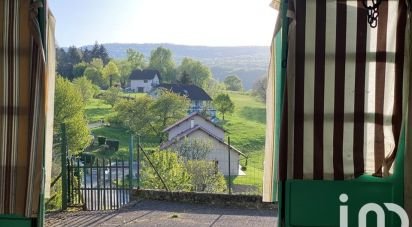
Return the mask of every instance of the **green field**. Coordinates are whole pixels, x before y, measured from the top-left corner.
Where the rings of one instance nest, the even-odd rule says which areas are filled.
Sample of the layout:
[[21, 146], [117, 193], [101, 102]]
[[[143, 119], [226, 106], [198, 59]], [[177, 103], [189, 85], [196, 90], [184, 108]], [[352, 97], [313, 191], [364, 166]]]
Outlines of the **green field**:
[[[235, 105], [235, 109], [234, 114], [226, 115], [222, 126], [228, 131], [225, 137], [230, 137], [232, 145], [248, 156], [246, 175], [231, 178], [234, 185], [252, 185], [258, 188], [260, 194], [261, 193], [263, 177], [263, 164], [265, 136], [265, 122], [266, 120], [264, 103], [260, 102], [254, 97], [245, 93], [230, 92], [229, 94]], [[102, 127], [91, 130], [95, 136], [104, 136], [109, 139], [120, 140], [120, 147], [117, 156], [123, 156], [127, 157], [129, 139], [129, 135], [126, 129], [109, 127]], [[113, 111], [110, 105], [105, 104], [101, 99], [92, 99], [88, 104], [86, 108], [86, 115], [90, 123], [103, 119]], [[154, 138], [141, 138], [144, 148], [152, 150], [159, 142]], [[247, 164], [244, 158], [241, 158], [241, 165]], [[140, 96], [144, 94], [126, 94], [123, 96], [134, 95]]]
[[[245, 171], [246, 175], [234, 177], [233, 182], [235, 184], [250, 185], [256, 185], [259, 189], [259, 193], [261, 193], [263, 181], [263, 162], [265, 138], [266, 109], [264, 103], [260, 102], [254, 97], [248, 94], [242, 93], [230, 92], [229, 94], [235, 105], [235, 110], [233, 114], [225, 116], [225, 120], [224, 127], [229, 133], [225, 136], [229, 136], [231, 141], [231, 145], [237, 148], [248, 156], [247, 170]], [[242, 165], [244, 162], [240, 161]]]

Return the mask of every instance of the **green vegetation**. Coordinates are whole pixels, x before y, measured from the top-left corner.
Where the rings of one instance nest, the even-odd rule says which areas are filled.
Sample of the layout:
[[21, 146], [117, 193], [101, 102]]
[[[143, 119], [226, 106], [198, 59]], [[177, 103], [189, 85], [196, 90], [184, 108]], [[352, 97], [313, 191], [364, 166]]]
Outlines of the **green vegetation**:
[[225, 84], [227, 89], [231, 91], [242, 91], [243, 89], [242, 82], [240, 78], [235, 75], [230, 75], [224, 79], [224, 84]]
[[[230, 136], [231, 141], [231, 145], [237, 148], [248, 156], [246, 174], [245, 176], [237, 176], [232, 178], [233, 184], [250, 185], [254, 185], [258, 187], [258, 193], [262, 192], [264, 150], [265, 138], [265, 125], [266, 121], [265, 110], [265, 104], [256, 100], [256, 98], [248, 94], [236, 92], [229, 92], [232, 101], [235, 103], [235, 109], [233, 114], [227, 116], [223, 126], [229, 133], [225, 136]], [[241, 159], [241, 166], [246, 161]]]

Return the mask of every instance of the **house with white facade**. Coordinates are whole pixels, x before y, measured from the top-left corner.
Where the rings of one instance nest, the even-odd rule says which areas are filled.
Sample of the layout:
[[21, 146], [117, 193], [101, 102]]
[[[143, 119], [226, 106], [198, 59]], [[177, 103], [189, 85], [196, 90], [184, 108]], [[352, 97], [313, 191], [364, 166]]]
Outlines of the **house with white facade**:
[[158, 70], [144, 69], [145, 70], [135, 69], [137, 70], [133, 70], [129, 78], [130, 82], [130, 89], [135, 92], [144, 93], [150, 92], [152, 89], [160, 84], [160, 74]]
[[[194, 112], [181, 120], [163, 130], [163, 132], [168, 133], [168, 140], [160, 145], [160, 149], [166, 149], [180, 146], [184, 138], [191, 139], [197, 139], [209, 142], [212, 148], [210, 153], [207, 153], [206, 160], [213, 161], [217, 164], [218, 170], [224, 175], [229, 175], [229, 165], [230, 167], [230, 175], [233, 176], [239, 175], [240, 171], [240, 160], [241, 156], [246, 157], [242, 152], [225, 142], [225, 130], [208, 119], [204, 117], [198, 112]], [[230, 153], [230, 166], [229, 163], [229, 151]]]

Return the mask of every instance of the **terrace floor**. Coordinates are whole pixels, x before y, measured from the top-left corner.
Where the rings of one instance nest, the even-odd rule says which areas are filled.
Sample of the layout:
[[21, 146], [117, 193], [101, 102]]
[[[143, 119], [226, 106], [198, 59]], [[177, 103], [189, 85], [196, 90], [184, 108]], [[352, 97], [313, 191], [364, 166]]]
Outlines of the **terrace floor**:
[[126, 207], [119, 210], [103, 211], [58, 212], [46, 214], [46, 221], [45, 226], [144, 226], [174, 226], [178, 227], [183, 226], [234, 226], [238, 227], [243, 226], [254, 226], [263, 227], [268, 226], [272, 227], [277, 225], [277, 210], [237, 209], [207, 205], [192, 204], [161, 201], [144, 200], [132, 202]]

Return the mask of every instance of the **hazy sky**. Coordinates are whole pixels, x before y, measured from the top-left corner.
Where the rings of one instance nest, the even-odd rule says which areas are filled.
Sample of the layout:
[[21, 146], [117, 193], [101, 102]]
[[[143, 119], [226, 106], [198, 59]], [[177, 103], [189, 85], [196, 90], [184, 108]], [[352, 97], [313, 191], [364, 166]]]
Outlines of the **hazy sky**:
[[65, 46], [74, 45], [78, 46], [93, 44], [96, 40], [100, 43], [168, 43], [194, 45], [221, 46], [254, 45], [262, 45], [269, 46], [274, 28], [277, 12], [269, 6], [270, 0], [50, 0], [50, 7], [56, 19], [56, 35], [58, 46]]

